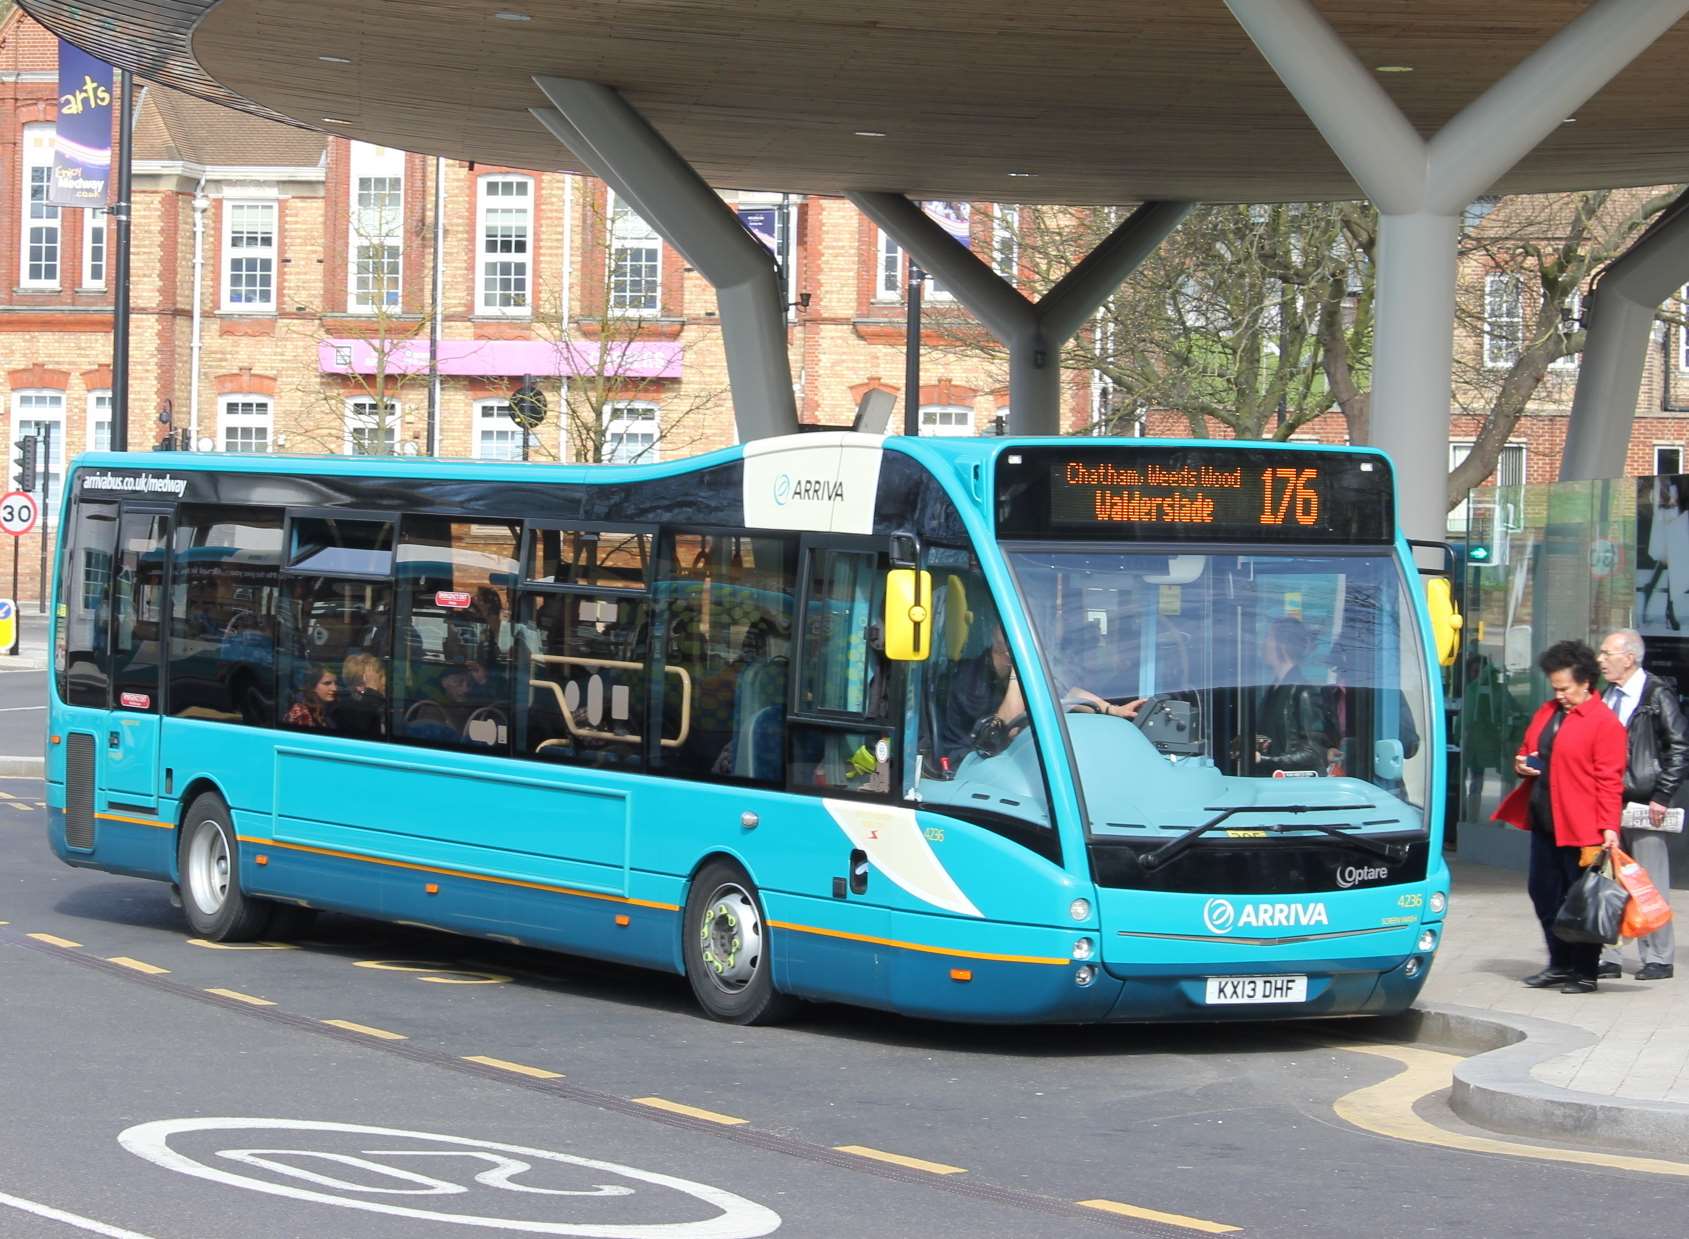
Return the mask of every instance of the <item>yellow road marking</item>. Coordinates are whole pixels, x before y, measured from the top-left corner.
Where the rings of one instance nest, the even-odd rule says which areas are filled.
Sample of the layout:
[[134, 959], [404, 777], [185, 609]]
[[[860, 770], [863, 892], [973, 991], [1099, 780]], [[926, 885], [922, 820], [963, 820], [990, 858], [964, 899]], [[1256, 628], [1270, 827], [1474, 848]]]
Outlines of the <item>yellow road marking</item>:
[[83, 944], [51, 934], [37, 932], [26, 935], [35, 940], [51, 945], [67, 948], [78, 948]]
[[274, 1002], [263, 998], [243, 993], [235, 990], [217, 987], [208, 987], [205, 992], [220, 996], [225, 998], [255, 1006], [276, 1006]]
[[833, 1146], [838, 1151], [874, 1160], [940, 1175], [967, 1173], [965, 1168], [934, 1162], [857, 1145]]
[[508, 983], [512, 978], [502, 974], [476, 970], [455, 968], [444, 964], [437, 965], [425, 962], [372, 960], [355, 961], [354, 966], [367, 969], [413, 974], [418, 974], [417, 979], [424, 982], [452, 985], [483, 985]]
[[327, 1019], [320, 1021], [324, 1024], [380, 1039], [393, 1041], [408, 1039], [405, 1035], [348, 1021], [333, 1019]]
[[7, 921], [0, 920], [0, 926], [5, 926], [11, 923]]
[[724, 1125], [746, 1125], [749, 1120], [652, 1096], [633, 1099], [636, 1103], [658, 1109]]
[[1076, 1202], [1083, 1206], [1121, 1215], [1158, 1222], [1214, 1234], [1237, 1232], [1239, 1227], [1178, 1214], [1166, 1212], [1104, 1199], [1096, 1199]]
[[1387, 1080], [1340, 1097], [1333, 1105], [1338, 1116], [1357, 1127], [1393, 1138], [1452, 1149], [1689, 1178], [1689, 1164], [1645, 1157], [1537, 1146], [1442, 1129], [1415, 1114], [1413, 1107], [1420, 1099], [1449, 1087], [1460, 1056], [1413, 1047], [1359, 1043], [1331, 1045], [1331, 1049], [1372, 1055], [1402, 1063], [1404, 1070]]
[[107, 961], [126, 968], [149, 975], [159, 975], [169, 973], [168, 969], [126, 956], [108, 957]]
[[206, 949], [236, 951], [273, 950], [294, 950], [299, 948], [294, 944], [265, 941], [249, 943], [218, 943], [202, 938], [189, 938], [186, 943]]
[[16, 800], [6, 801], [13, 808], [20, 811], [31, 812], [36, 810], [39, 806]]
[[482, 1056], [464, 1056], [464, 1060], [539, 1079], [564, 1079], [563, 1074], [492, 1057]]
[[4, 791], [0, 791], [0, 800], [11, 800], [15, 799], [12, 794]]

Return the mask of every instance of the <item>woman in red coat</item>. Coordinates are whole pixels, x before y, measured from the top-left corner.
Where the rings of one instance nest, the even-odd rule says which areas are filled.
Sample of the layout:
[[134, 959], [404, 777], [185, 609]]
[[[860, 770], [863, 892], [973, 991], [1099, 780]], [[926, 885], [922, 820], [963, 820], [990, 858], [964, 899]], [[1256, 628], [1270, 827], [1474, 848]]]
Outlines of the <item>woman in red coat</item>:
[[1552, 923], [1569, 890], [1604, 848], [1616, 847], [1628, 748], [1626, 729], [1593, 690], [1599, 673], [1593, 649], [1581, 641], [1561, 641], [1545, 650], [1538, 661], [1554, 694], [1534, 715], [1514, 762], [1522, 782], [1502, 801], [1493, 817], [1531, 832], [1528, 889], [1548, 946], [1549, 966], [1523, 980], [1533, 988], [1559, 987], [1562, 993], [1577, 994], [1595, 992], [1600, 945], [1563, 942], [1552, 933]]

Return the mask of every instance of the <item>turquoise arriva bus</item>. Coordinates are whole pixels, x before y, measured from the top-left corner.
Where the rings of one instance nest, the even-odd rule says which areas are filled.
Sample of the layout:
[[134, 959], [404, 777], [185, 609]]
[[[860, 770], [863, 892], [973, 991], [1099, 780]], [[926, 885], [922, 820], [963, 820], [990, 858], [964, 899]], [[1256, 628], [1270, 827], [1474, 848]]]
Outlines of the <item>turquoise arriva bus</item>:
[[1441, 852], [1443, 723], [1432, 624], [1409, 547], [1398, 531], [1389, 461], [1371, 450], [1139, 440], [921, 440], [824, 433], [761, 442], [687, 461], [628, 467], [172, 454], [83, 456], [71, 466], [62, 517], [47, 769], [51, 846], [66, 863], [173, 883], [194, 933], [221, 941], [289, 933], [311, 909], [335, 910], [682, 973], [710, 1016], [745, 1023], [776, 1019], [802, 1000], [834, 1000], [959, 1021], [1223, 1019], [1399, 1012], [1423, 985], [1442, 927], [1449, 878]]

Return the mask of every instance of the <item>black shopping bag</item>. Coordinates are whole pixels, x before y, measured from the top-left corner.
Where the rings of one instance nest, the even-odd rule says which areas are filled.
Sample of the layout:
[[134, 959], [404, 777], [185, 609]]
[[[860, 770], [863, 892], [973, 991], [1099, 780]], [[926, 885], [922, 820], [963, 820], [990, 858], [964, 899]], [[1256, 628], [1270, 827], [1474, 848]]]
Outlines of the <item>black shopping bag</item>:
[[1553, 933], [1564, 941], [1576, 943], [1613, 944], [1618, 943], [1628, 893], [1612, 876], [1610, 858], [1604, 858], [1599, 865], [1591, 866], [1569, 891], [1553, 922]]

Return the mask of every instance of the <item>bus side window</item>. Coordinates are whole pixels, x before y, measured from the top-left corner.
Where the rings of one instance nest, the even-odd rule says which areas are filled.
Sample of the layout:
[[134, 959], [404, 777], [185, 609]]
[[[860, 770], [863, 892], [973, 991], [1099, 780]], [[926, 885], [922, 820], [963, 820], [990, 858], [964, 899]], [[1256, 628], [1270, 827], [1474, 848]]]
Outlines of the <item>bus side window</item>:
[[524, 667], [527, 691], [517, 697], [527, 705], [519, 714], [521, 752], [546, 760], [635, 769], [643, 765], [647, 692], [645, 674], [649, 628], [649, 604], [645, 596], [571, 591], [535, 592], [523, 596], [519, 667]]
[[178, 510], [174, 536], [168, 696], [172, 716], [215, 719], [257, 726], [273, 726], [275, 715], [275, 631], [283, 526], [281, 510], [183, 505]]
[[392, 627], [393, 526], [389, 521], [296, 517], [291, 524], [290, 573], [284, 575], [284, 595], [278, 628], [278, 708], [283, 726], [336, 733], [341, 727], [341, 683], [348, 658], [363, 656], [376, 660], [386, 678]]
[[119, 555], [116, 565], [111, 645], [114, 692], [125, 709], [157, 712], [159, 708], [161, 657], [164, 645], [161, 627], [163, 622], [167, 516], [130, 511], [122, 518]]
[[109, 706], [110, 663], [108, 649], [110, 591], [117, 536], [117, 504], [78, 500], [74, 508], [73, 531], [62, 570], [60, 598], [66, 613], [58, 617], [59, 639], [62, 646], [60, 693], [66, 704], [103, 709]]

